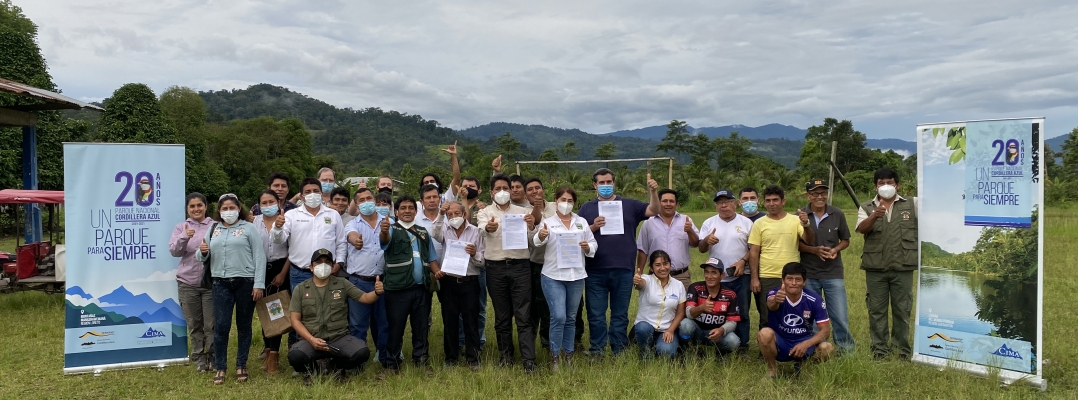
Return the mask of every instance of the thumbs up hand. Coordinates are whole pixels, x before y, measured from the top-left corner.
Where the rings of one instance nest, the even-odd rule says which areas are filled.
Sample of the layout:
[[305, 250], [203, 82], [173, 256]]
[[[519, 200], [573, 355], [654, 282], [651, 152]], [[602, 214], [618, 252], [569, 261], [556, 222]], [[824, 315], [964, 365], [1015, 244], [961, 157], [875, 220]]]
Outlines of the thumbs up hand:
[[359, 250], [363, 248], [364, 244], [364, 242], [362, 234], [356, 236], [356, 238], [352, 243], [355, 249]]
[[545, 241], [549, 236], [549, 231], [546, 223], [544, 223], [538, 234], [540, 241]]
[[501, 172], [502, 160], [502, 155], [498, 155], [492, 162], [492, 169], [496, 172], [500, 173]]
[[376, 276], [376, 280], [374, 286], [374, 290], [375, 294], [380, 295], [384, 294], [384, 286], [380, 279], [380, 276]]
[[285, 213], [283, 211], [279, 212], [275, 222], [275, 226], [278, 228], [282, 228], [284, 225], [286, 221]]
[[787, 296], [786, 290], [785, 288], [785, 284], [783, 283], [779, 290], [774, 296], [775, 300], [781, 302], [785, 300]]
[[647, 185], [649, 190], [652, 191], [658, 190], [659, 185], [658, 184], [655, 180], [653, 180], [650, 173], [648, 173], [647, 176]]
[[637, 270], [633, 278], [634, 285], [638, 288], [642, 288], [645, 284], [645, 282], [639, 270]]
[[797, 213], [797, 214], [800, 220], [801, 225], [804, 226], [808, 226], [809, 224], [808, 216], [806, 212], [798, 208]]
[[719, 240], [715, 235], [717, 229], [713, 227], [713, 229], [704, 239], [704, 240], [709, 246], [713, 246], [719, 242]]
[[195, 230], [191, 229], [188, 224], [185, 223], [185, 232], [188, 238], [192, 238], [195, 234]]
[[388, 234], [389, 232], [390, 225], [389, 220], [389, 218], [383, 218], [380, 229], [382, 234]]
[[686, 221], [684, 226], [684, 230], [687, 234], [691, 234], [693, 232], [694, 226], [693, 222], [692, 222], [691, 218], [686, 217]]
[[440, 208], [440, 215], [444, 215], [443, 216], [448, 212], [449, 206], [449, 202], [445, 202]]
[[208, 244], [204, 239], [203, 242], [199, 245], [199, 249], [202, 254], [205, 255], [209, 252], [209, 248]]
[[492, 233], [496, 231], [499, 227], [499, 225], [495, 217], [493, 216], [492, 216], [489, 221], [485, 228], [485, 229], [488, 233]]

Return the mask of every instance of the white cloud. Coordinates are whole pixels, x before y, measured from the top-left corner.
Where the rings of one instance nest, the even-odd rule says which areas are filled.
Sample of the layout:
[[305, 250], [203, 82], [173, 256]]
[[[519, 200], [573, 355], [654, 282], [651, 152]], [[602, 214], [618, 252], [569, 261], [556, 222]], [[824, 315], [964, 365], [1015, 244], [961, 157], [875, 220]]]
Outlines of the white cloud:
[[83, 307], [89, 304], [93, 303], [102, 308], [107, 307], [111, 307], [120, 306], [124, 304], [114, 304], [100, 301], [95, 298], [87, 299], [81, 296], [77, 295], [65, 295], [65, 299], [72, 303], [72, 304], [76, 306]]
[[146, 277], [133, 279], [122, 282], [124, 283], [133, 283], [154, 282], [158, 282], [162, 281], [171, 282], [176, 280], [177, 269], [173, 269], [168, 271], [155, 271], [150, 275]]
[[144, 82], [159, 91], [173, 84], [208, 90], [242, 88], [259, 81], [285, 86], [342, 107], [392, 109], [437, 120], [457, 129], [496, 121], [537, 123], [596, 132], [653, 125], [680, 118], [698, 127], [741, 123], [753, 126], [773, 122], [806, 127], [828, 117], [850, 119], [870, 137], [899, 137], [912, 141], [912, 126], [919, 122], [1036, 115], [1048, 115], [1048, 137], [1065, 132], [1078, 121], [1078, 71], [1078, 47], [1073, 46], [1078, 5], [1064, 0], [1037, 2], [1002, 0], [987, 6], [978, 1], [834, 2], [667, 2], [625, 1], [511, 3], [477, 0], [449, 2], [237, 1], [100, 2], [19, 0], [19, 4], [40, 28], [40, 42], [55, 80], [66, 93], [77, 98], [102, 98], [126, 82]]

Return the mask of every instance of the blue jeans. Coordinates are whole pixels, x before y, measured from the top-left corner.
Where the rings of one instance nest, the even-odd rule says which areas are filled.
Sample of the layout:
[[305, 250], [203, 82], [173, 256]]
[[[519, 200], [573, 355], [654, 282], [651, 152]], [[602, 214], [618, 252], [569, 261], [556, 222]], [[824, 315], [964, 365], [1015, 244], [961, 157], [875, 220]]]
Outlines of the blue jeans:
[[750, 332], [750, 300], [752, 296], [751, 289], [751, 277], [747, 270], [744, 275], [730, 282], [724, 282], [722, 285], [735, 292], [737, 297], [740, 314], [740, 319], [734, 331], [740, 340], [740, 347], [747, 349]]
[[[589, 323], [590, 341], [589, 352], [594, 353], [600, 353], [609, 341], [612, 352], [617, 355], [628, 345], [628, 309], [632, 294], [633, 269], [595, 269], [587, 271], [588, 275], [585, 282], [587, 318]], [[607, 314], [608, 306], [610, 312], [608, 332]]]
[[[382, 365], [386, 365], [386, 345], [389, 333], [384, 299], [381, 295], [374, 304], [364, 304], [348, 298], [349, 316], [349, 328], [351, 335], [365, 342], [367, 338], [367, 331], [369, 327], [377, 352], [378, 360]], [[374, 282], [366, 281], [351, 275], [347, 278], [351, 283], [364, 292], [374, 292]]]
[[678, 335], [674, 335], [672, 342], [666, 342], [662, 340], [663, 331], [656, 330], [654, 326], [646, 322], [640, 322], [635, 325], [633, 329], [633, 333], [640, 350], [640, 357], [647, 360], [652, 355], [651, 348], [654, 344], [656, 354], [670, 358], [676, 355], [678, 347]]
[[701, 329], [695, 321], [687, 317], [681, 321], [679, 328], [679, 338], [688, 343], [714, 345], [722, 353], [735, 351], [740, 345], [741, 340], [736, 333], [736, 327], [734, 332], [726, 332], [719, 340], [714, 342], [709, 339], [710, 330]]
[[236, 368], [245, 370], [252, 339], [252, 321], [255, 304], [252, 295], [254, 278], [238, 277], [236, 278], [213, 278], [212, 293], [214, 309], [214, 346], [216, 370], [221, 371], [227, 369], [227, 358], [229, 338], [233, 315], [233, 307], [235, 310], [237, 330], [237, 353]]
[[[289, 269], [289, 276], [290, 292], [295, 293], [295, 287], [301, 283], [313, 277], [313, 272], [309, 270], [301, 269], [293, 265]], [[295, 331], [289, 332], [288, 346], [289, 348], [299, 340], [299, 338]]]
[[827, 311], [832, 329], [832, 333], [835, 344], [844, 352], [854, 352], [855, 342], [849, 328], [847, 300], [847, 294], [843, 279], [807, 279], [804, 287], [823, 296], [827, 307]]
[[576, 315], [584, 287], [584, 280], [568, 281], [558, 281], [541, 274], [540, 279], [543, 293], [550, 313], [549, 348], [554, 356], [560, 353], [570, 354], [574, 352], [575, 323]]
[[[486, 267], [480, 267], [479, 284], [480, 288], [479, 299], [480, 304], [478, 326], [480, 334], [480, 352], [486, 341], [485, 330], [487, 303], [488, 299], [486, 279]], [[462, 329], [459, 338], [459, 347], [465, 347], [465, 341], [464, 332]], [[462, 317], [458, 317], [460, 326], [464, 326]]]

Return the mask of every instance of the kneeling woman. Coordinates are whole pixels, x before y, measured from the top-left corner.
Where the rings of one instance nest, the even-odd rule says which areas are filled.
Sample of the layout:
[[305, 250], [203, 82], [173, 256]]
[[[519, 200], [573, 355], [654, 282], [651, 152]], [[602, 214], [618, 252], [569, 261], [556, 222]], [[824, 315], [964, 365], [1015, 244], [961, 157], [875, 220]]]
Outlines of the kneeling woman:
[[641, 359], [651, 358], [653, 345], [658, 354], [668, 357], [676, 355], [678, 347], [678, 328], [685, 314], [686, 291], [684, 285], [670, 276], [670, 257], [665, 251], [657, 250], [650, 254], [649, 263], [652, 274], [642, 276], [639, 271], [634, 277], [634, 287], [639, 291], [639, 303], [633, 333], [640, 349]]
[[220, 225], [208, 232], [200, 246], [199, 261], [208, 261], [213, 280], [212, 291], [214, 310], [214, 343], [216, 375], [213, 379], [214, 384], [222, 384], [226, 375], [228, 343], [234, 308], [236, 313], [236, 323], [238, 331], [238, 341], [236, 368], [237, 381], [246, 382], [248, 378], [246, 365], [252, 337], [252, 318], [256, 301], [263, 296], [266, 268], [266, 261], [261, 237], [257, 228], [247, 220], [247, 214], [236, 195], [226, 193], [218, 201], [218, 218]]

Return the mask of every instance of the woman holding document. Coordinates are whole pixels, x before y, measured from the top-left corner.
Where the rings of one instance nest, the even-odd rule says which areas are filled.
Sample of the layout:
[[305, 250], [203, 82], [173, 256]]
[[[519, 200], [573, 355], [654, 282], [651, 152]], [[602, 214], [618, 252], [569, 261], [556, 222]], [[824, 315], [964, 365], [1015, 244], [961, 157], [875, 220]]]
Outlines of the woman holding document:
[[572, 212], [577, 199], [575, 191], [571, 187], [563, 186], [556, 190], [557, 213], [542, 221], [532, 241], [536, 247], [545, 247], [545, 260], [542, 269], [541, 284], [550, 312], [550, 349], [552, 353], [551, 371], [558, 372], [560, 362], [569, 365], [574, 350], [575, 318], [582, 296], [586, 274], [584, 266], [584, 257], [593, 257], [597, 249], [597, 243], [586, 220]]

